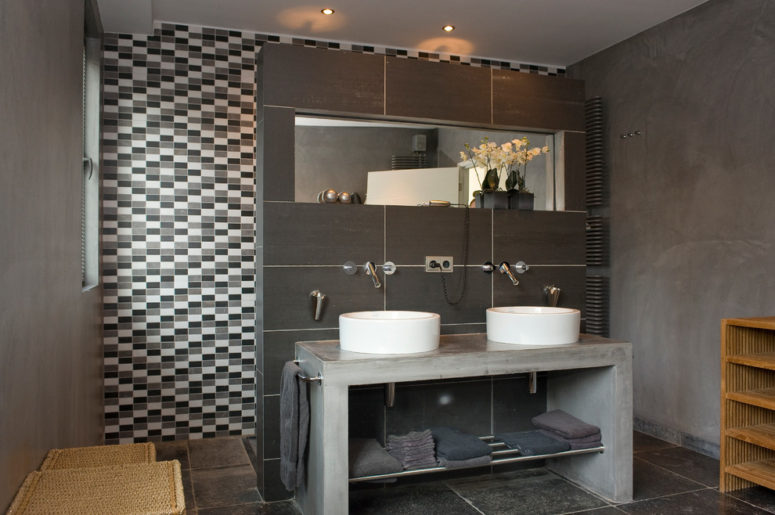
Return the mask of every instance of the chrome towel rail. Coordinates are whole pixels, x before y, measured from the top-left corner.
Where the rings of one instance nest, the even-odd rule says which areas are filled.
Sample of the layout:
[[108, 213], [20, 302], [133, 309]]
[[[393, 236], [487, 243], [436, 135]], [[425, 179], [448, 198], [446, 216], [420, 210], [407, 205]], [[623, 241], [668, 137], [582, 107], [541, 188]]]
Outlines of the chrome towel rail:
[[[313, 377], [309, 377], [303, 374], [298, 374], [297, 377], [302, 381], [306, 383], [315, 383], [322, 384], [323, 377], [318, 373], [318, 375]], [[293, 360], [294, 364], [300, 365], [300, 360]]]

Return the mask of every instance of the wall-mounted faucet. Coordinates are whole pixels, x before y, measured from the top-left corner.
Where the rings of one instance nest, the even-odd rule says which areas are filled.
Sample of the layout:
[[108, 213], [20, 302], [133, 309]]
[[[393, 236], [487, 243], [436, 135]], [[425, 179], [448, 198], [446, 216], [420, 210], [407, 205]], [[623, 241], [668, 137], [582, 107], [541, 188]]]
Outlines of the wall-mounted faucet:
[[561, 292], [560, 288], [554, 285], [545, 285], [543, 290], [545, 297], [545, 302], [547, 306], [554, 307], [558, 306], [559, 297]]
[[376, 269], [374, 263], [368, 260], [364, 266], [366, 275], [371, 277], [375, 289], [381, 287], [381, 283], [377, 275]]
[[502, 274], [506, 275], [511, 281], [514, 286], [519, 285], [519, 281], [514, 272], [521, 274], [527, 271], [530, 267], [523, 261], [519, 261], [512, 266], [510, 266], [508, 262], [504, 261], [499, 264], [496, 269], [494, 264], [488, 261], [482, 265], [482, 272], [491, 273], [497, 269]]
[[498, 265], [498, 271], [502, 274], [506, 275], [511, 281], [514, 286], [519, 285], [519, 281], [512, 271], [508, 262], [504, 261]]
[[[377, 274], [377, 269], [380, 267], [385, 275], [392, 275], [396, 270], [396, 265], [392, 262], [388, 261], [382, 265], [375, 265], [373, 261], [368, 261], [361, 267], [365, 270], [366, 275], [370, 277], [375, 288], [380, 288], [382, 284]], [[351, 261], [348, 261], [343, 264], [343, 271], [348, 275], [353, 275], [357, 273], [358, 265]]]
[[310, 294], [311, 298], [315, 299], [315, 305], [313, 317], [314, 321], [319, 321], [321, 318], [323, 307], [324, 302], [327, 296], [318, 290], [313, 290]]

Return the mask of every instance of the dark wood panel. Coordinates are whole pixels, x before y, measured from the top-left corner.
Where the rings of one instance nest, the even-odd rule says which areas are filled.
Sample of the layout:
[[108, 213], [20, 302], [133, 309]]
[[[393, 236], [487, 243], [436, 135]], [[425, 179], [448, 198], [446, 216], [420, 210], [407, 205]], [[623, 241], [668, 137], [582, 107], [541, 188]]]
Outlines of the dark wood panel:
[[565, 209], [583, 211], [586, 209], [585, 200], [585, 179], [586, 175], [585, 158], [586, 137], [584, 133], [572, 132], [566, 132], [565, 137], [564, 159], [565, 175]]
[[266, 44], [258, 56], [263, 88], [262, 95], [264, 105], [290, 106], [299, 109], [338, 111], [344, 113], [384, 114], [384, 56], [364, 54], [288, 45], [278, 45]]
[[584, 82], [580, 80], [536, 75], [511, 71], [493, 70], [492, 75], [493, 115], [493, 123], [497, 125], [509, 125], [529, 128], [555, 130], [584, 130]]
[[511, 264], [520, 259], [530, 265], [536, 264], [551, 265], [585, 264], [585, 213], [536, 211], [494, 210], [493, 215], [493, 254], [494, 262], [507, 261]]
[[294, 134], [295, 114], [293, 108], [277, 107], [263, 107], [262, 112], [262, 119], [258, 122], [257, 131], [257, 173], [262, 175], [263, 181], [263, 200], [294, 201], [295, 168], [294, 147], [295, 138]]
[[491, 94], [489, 69], [430, 62], [417, 60], [388, 57], [386, 61], [386, 111], [388, 115], [489, 124], [491, 120]]

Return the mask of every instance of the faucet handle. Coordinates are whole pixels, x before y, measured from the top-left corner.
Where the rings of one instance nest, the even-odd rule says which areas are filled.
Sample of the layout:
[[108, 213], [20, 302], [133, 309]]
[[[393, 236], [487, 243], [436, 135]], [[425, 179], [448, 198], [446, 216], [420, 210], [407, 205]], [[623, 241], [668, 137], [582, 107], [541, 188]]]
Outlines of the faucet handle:
[[513, 270], [520, 274], [522, 274], [529, 270], [529, 266], [523, 261], [517, 261], [513, 266]]

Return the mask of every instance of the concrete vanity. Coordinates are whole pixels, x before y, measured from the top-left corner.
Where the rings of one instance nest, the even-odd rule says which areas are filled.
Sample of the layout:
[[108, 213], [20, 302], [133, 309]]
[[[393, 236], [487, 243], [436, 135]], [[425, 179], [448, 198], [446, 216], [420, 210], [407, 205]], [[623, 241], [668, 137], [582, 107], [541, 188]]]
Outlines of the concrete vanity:
[[546, 467], [606, 498], [618, 502], [629, 502], [632, 498], [632, 392], [631, 343], [582, 334], [579, 343], [549, 347], [533, 347], [495, 343], [487, 340], [486, 334], [442, 335], [438, 350], [414, 355], [369, 355], [339, 350], [338, 340], [296, 343], [296, 358], [308, 377], [320, 376], [322, 380], [309, 386], [311, 409], [310, 436], [306, 484], [297, 491], [297, 501], [305, 514], [346, 514], [348, 510], [348, 387], [355, 385], [499, 375], [533, 372], [552, 372], [547, 379], [547, 410], [563, 409], [601, 428], [605, 452], [565, 457], [547, 460]]

